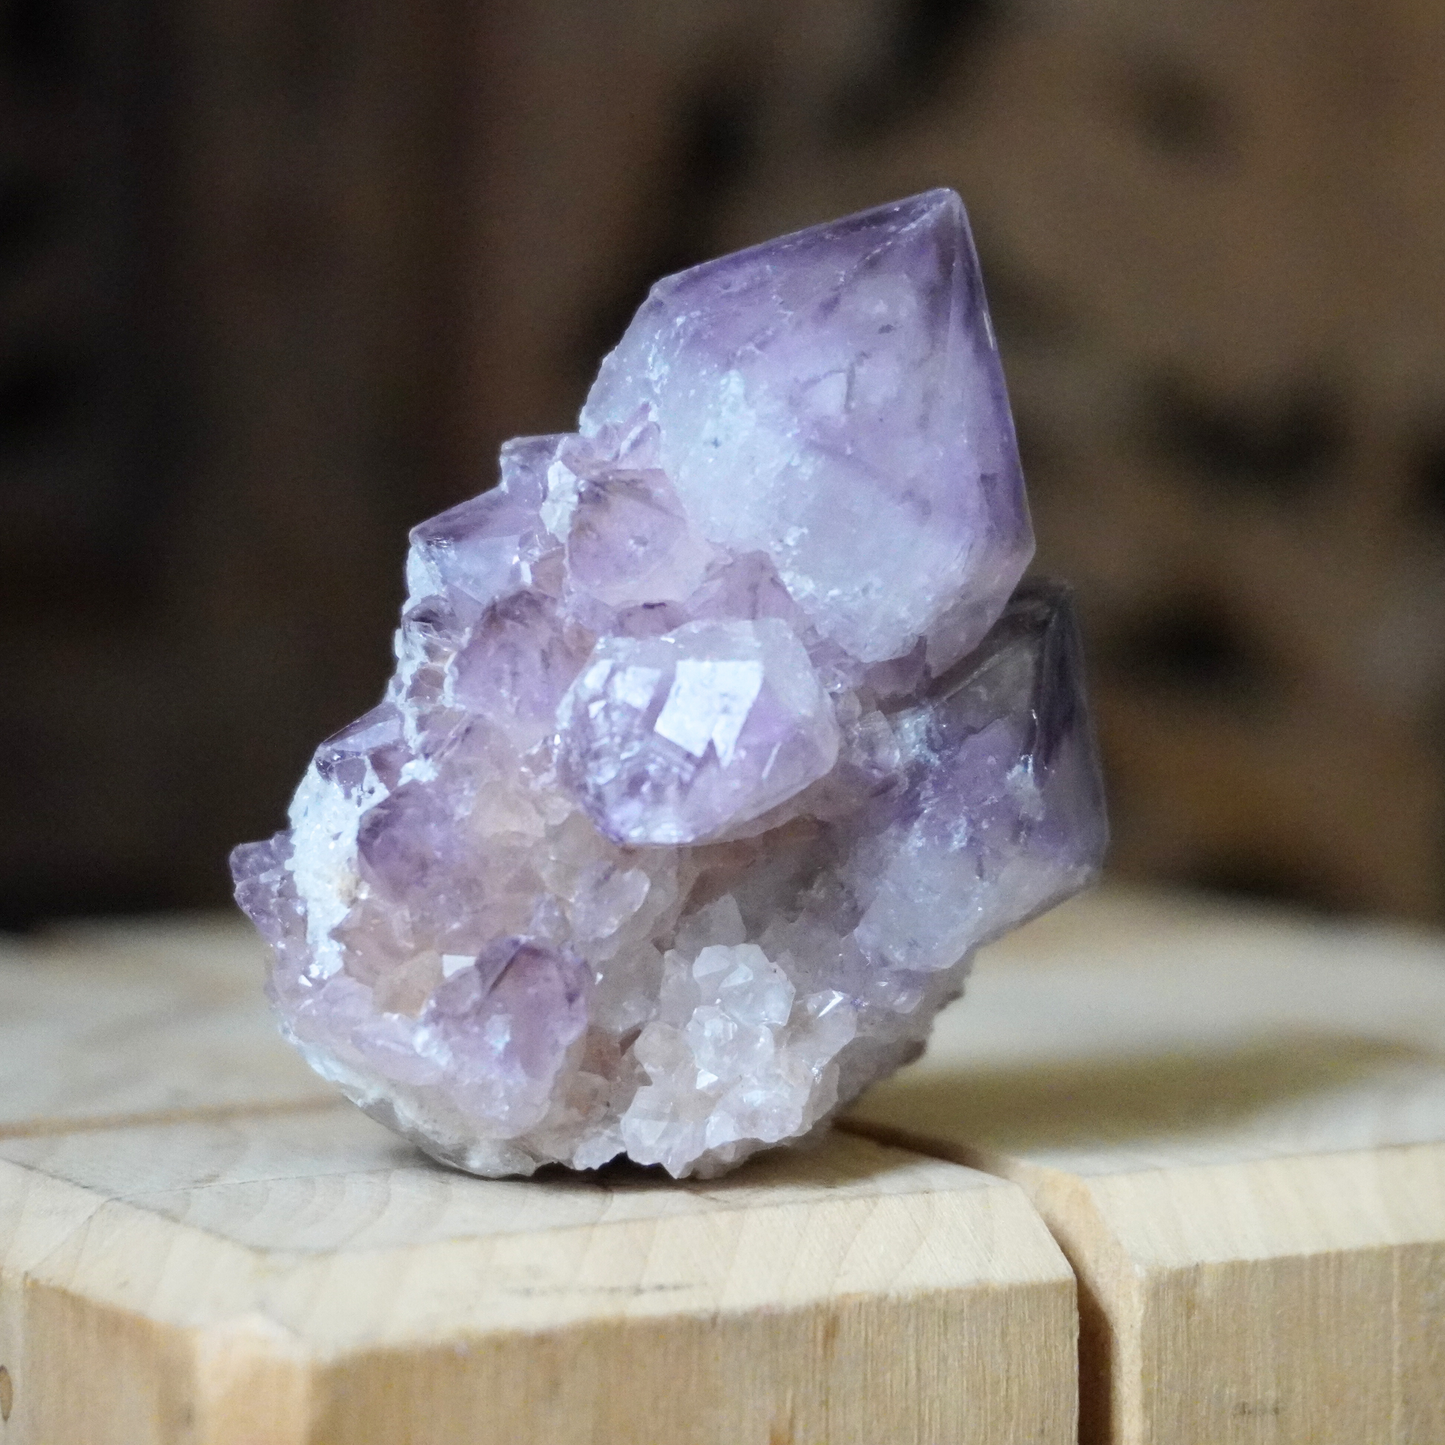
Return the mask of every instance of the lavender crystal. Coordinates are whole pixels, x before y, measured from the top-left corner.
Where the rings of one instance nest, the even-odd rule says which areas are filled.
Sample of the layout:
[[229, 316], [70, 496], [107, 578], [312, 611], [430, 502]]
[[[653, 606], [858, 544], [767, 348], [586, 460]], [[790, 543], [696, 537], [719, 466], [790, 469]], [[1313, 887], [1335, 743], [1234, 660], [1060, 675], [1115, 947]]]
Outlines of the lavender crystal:
[[233, 853], [238, 899], [275, 951], [269, 990], [286, 1032], [320, 1074], [437, 1157], [482, 1174], [527, 1173], [546, 1161], [593, 1168], [621, 1154], [679, 1175], [719, 1173], [761, 1147], [807, 1134], [841, 1103], [920, 1052], [938, 1008], [960, 992], [974, 949], [1093, 880], [1107, 829], [1069, 598], [1059, 585], [1019, 583], [1033, 543], [1004, 384], [962, 204], [942, 189], [725, 257], [659, 282], [593, 384], [576, 434], [519, 439], [502, 448], [501, 485], [413, 530], [395, 674], [382, 705], [320, 746], [291, 806], [289, 830]]

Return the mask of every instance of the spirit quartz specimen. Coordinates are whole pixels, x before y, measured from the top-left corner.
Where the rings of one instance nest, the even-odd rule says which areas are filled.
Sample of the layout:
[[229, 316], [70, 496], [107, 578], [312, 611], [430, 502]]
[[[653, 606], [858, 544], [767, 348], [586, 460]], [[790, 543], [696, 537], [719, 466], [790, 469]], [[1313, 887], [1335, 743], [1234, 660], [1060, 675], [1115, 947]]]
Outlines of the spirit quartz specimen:
[[590, 1169], [620, 1155], [682, 1175], [719, 1173], [762, 1147], [806, 1135], [841, 1103], [920, 1052], [938, 1008], [959, 994], [975, 948], [1093, 880], [1107, 836], [1070, 596], [1060, 585], [1019, 582], [1034, 546], [1004, 384], [964, 211], [954, 192], [937, 190], [722, 258], [659, 282], [598, 374], [574, 434], [517, 439], [502, 448], [500, 485], [413, 530], [395, 674], [381, 705], [321, 745], [294, 798], [288, 831], [234, 851], [237, 898], [275, 951], [269, 990], [286, 1033], [320, 1074], [434, 1156], [481, 1174], [528, 1173], [547, 1161]]

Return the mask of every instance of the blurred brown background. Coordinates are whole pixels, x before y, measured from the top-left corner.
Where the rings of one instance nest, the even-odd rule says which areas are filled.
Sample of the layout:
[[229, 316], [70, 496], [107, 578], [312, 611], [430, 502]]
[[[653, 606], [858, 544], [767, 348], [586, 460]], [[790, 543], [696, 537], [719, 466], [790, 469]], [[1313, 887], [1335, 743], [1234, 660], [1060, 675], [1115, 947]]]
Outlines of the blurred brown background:
[[568, 427], [597, 362], [655, 276], [735, 246], [937, 184], [956, 186], [970, 207], [1013, 391], [1044, 567], [1080, 586], [1114, 811], [1116, 872], [1249, 890], [1330, 906], [1440, 919], [1445, 900], [1445, 5], [1418, 0], [493, 0], [5, 0], [0, 13], [0, 925], [19, 926], [56, 914], [219, 903], [228, 845], [273, 831], [313, 744], [373, 702], [387, 676], [406, 525], [492, 482], [495, 446], [508, 435]]

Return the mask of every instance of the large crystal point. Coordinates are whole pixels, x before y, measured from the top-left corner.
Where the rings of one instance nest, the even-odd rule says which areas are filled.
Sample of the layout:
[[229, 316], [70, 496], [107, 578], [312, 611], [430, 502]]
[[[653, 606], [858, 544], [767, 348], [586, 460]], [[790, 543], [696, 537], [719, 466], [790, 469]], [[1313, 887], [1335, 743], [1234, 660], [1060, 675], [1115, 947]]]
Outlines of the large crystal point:
[[289, 830], [233, 854], [238, 898], [275, 952], [270, 991], [285, 1030], [317, 1070], [434, 1155], [481, 1173], [529, 1172], [546, 1161], [593, 1168], [620, 1154], [682, 1174], [719, 1172], [763, 1146], [806, 1135], [841, 1102], [918, 1051], [940, 1006], [960, 991], [975, 948], [1091, 881], [1107, 843], [1104, 810], [1068, 593], [1056, 584], [1017, 584], [1033, 546], [1003, 382], [962, 206], [940, 190], [730, 256], [660, 282], [599, 374], [576, 434], [518, 439], [502, 448], [501, 485], [413, 530], [395, 675], [380, 706], [320, 746], [291, 806]]
[[941, 666], [976, 644], [1001, 609], [1032, 554], [1032, 537], [1003, 379], [964, 209], [953, 191], [939, 190], [709, 262], [658, 283], [597, 377], [582, 414], [583, 433], [622, 423], [646, 406], [660, 427], [660, 459], [703, 536], [735, 551], [762, 550], [818, 630], [867, 662], [902, 655], [925, 633]]

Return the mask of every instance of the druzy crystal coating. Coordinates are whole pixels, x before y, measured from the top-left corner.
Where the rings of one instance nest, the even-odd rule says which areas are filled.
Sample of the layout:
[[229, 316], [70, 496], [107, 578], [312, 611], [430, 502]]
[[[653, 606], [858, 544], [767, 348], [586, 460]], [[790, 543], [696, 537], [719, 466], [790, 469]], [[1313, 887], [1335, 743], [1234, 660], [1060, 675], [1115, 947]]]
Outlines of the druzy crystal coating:
[[1068, 592], [1054, 583], [1020, 583], [1033, 543], [1003, 379], [962, 204], [941, 189], [731, 255], [659, 282], [597, 377], [574, 434], [517, 439], [502, 448], [500, 485], [413, 529], [395, 675], [380, 706], [319, 747], [279, 835], [234, 851], [237, 897], [275, 952], [269, 989], [286, 1033], [320, 1074], [435, 1156], [481, 1174], [527, 1173], [548, 1161], [590, 1169], [621, 1155], [681, 1175], [718, 1173], [760, 1148], [808, 1134], [842, 1102], [920, 1052], [938, 1008], [959, 993], [976, 947], [1091, 882], [1107, 842], [1104, 810]]

